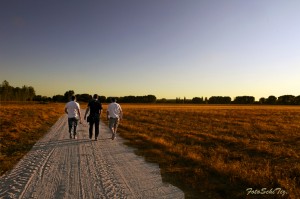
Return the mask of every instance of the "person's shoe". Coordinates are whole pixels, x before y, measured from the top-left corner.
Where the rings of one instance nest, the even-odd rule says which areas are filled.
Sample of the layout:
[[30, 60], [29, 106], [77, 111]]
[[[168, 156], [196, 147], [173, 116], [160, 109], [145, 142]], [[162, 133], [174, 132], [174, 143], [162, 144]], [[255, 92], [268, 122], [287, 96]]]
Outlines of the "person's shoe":
[[96, 136], [95, 141], [97, 141], [97, 137]]
[[74, 139], [77, 139], [77, 136], [75, 134]]
[[72, 134], [70, 132], [70, 139], [72, 139]]
[[116, 136], [114, 133], [112, 136], [112, 140], [113, 140], [117, 137]]

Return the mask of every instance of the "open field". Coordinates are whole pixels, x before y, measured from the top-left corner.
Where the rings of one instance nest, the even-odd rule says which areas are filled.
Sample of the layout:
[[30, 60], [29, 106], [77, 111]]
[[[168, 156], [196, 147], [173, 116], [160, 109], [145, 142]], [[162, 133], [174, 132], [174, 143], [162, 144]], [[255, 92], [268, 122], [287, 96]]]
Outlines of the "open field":
[[198, 106], [188, 105], [182, 106], [176, 105], [172, 106], [164, 105], [123, 105], [124, 119], [119, 128], [119, 133], [129, 140], [128, 144], [137, 148], [136, 153], [145, 156], [148, 161], [159, 163], [163, 177], [167, 181], [176, 185], [186, 192], [187, 199], [195, 196], [204, 195], [208, 198], [255, 198], [259, 196], [251, 194], [247, 195], [246, 189], [261, 190], [262, 188], [273, 189], [279, 188], [275, 194], [270, 194], [259, 195], [260, 198], [300, 198], [300, 107], [292, 106]]
[[0, 106], [0, 175], [6, 171], [11, 169], [31, 148], [48, 130], [58, 119], [64, 112], [64, 104], [48, 103], [50, 104], [24, 103], [2, 103]]
[[[300, 192], [300, 107], [296, 106], [212, 106], [202, 105], [198, 106], [192, 105], [127, 105], [123, 104], [124, 118], [119, 128], [119, 133], [128, 140], [127, 144], [136, 148], [136, 153], [145, 157], [147, 161], [159, 163], [163, 179], [181, 188], [185, 192], [186, 198], [224, 198], [300, 198]], [[1, 174], [12, 167], [52, 125], [63, 113], [64, 104], [1, 104], [0, 119], [0, 170]], [[280, 188], [282, 192], [270, 195], [247, 195], [246, 188], [251, 188], [259, 190], [263, 188], [272, 189]], [[101, 118], [106, 121], [104, 113]]]

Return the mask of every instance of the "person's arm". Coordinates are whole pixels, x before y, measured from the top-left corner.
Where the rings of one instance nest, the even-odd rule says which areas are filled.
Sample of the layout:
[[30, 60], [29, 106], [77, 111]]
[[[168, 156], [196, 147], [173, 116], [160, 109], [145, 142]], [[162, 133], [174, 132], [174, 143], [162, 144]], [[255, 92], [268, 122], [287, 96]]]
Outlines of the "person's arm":
[[121, 106], [119, 106], [120, 116], [119, 115], [121, 121], [123, 118], [123, 112]]
[[124, 119], [123, 118], [123, 113], [121, 109], [120, 111], [120, 120]]
[[68, 114], [67, 108], [65, 106], [65, 113]]
[[108, 106], [107, 109], [106, 113], [107, 115], [107, 120], [109, 120], [109, 114], [110, 106]]
[[87, 113], [88, 113], [90, 109], [91, 108], [87, 107], [84, 118], [85, 121], [86, 119]]
[[82, 122], [81, 113], [79, 105], [77, 109], [77, 110], [79, 118], [79, 122], [81, 123]]
[[99, 116], [100, 118], [102, 111], [103, 107], [102, 109], [102, 104], [100, 103]]

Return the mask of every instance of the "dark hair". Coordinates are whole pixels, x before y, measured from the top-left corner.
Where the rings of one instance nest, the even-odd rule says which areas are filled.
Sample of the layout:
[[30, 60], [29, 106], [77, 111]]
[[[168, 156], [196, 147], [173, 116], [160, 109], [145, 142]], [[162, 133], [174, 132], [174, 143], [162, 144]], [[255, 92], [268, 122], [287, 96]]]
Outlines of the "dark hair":
[[94, 99], [97, 99], [98, 97], [97, 93], [96, 95], [95, 93], [93, 96]]
[[111, 98], [111, 102], [116, 102], [116, 98]]
[[71, 95], [71, 99], [73, 102], [76, 98], [77, 97], [73, 95], [72, 97]]

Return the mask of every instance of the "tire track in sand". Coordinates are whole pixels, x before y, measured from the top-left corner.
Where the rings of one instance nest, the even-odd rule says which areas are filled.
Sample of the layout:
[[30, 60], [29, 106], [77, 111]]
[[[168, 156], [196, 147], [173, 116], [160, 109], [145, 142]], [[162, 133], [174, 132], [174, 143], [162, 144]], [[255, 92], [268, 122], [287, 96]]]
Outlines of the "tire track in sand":
[[109, 199], [114, 198], [118, 199], [127, 198], [184, 198], [183, 192], [179, 189], [169, 184], [162, 182], [159, 167], [155, 164], [145, 162], [143, 158], [135, 155], [132, 148], [127, 147], [123, 144], [124, 140], [119, 137], [112, 142], [108, 128], [101, 121], [100, 132], [100, 136], [97, 141], [88, 139], [88, 124], [78, 126], [78, 140], [69, 139], [66, 116], [62, 116], [42, 139], [36, 143], [30, 152], [17, 164], [13, 170], [0, 177], [0, 199], [13, 198], [40, 198], [47, 199], [68, 198], [72, 199], [81, 198], [85, 199], [94, 198]]

